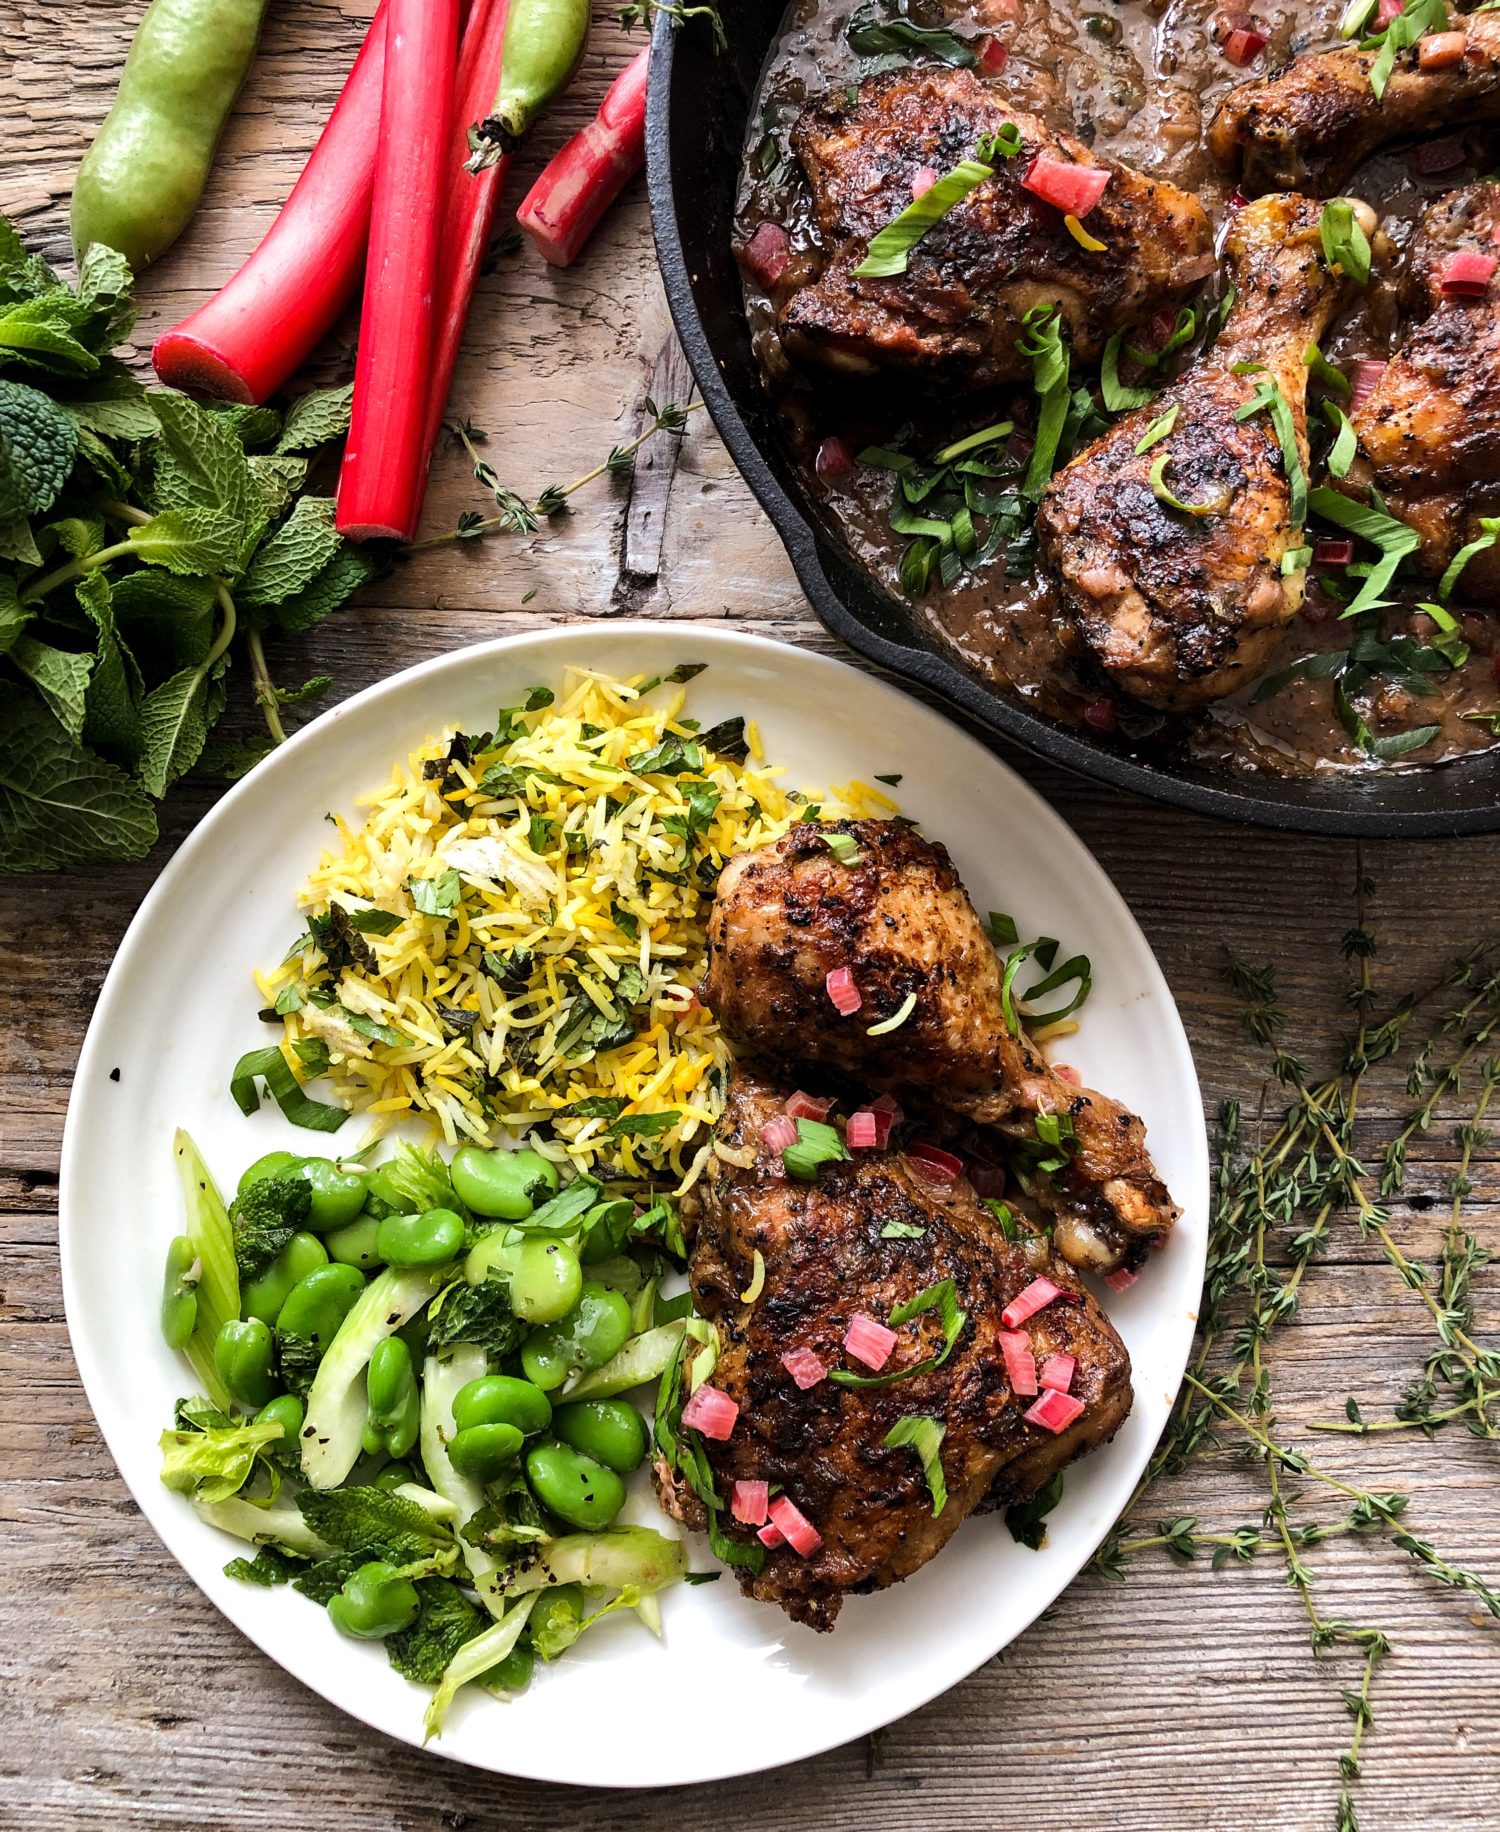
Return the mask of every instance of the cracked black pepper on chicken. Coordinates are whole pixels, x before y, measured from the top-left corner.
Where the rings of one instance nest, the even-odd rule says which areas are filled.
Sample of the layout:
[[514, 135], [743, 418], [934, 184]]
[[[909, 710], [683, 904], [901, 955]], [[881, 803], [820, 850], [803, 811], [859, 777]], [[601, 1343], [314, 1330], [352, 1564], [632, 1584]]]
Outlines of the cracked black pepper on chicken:
[[[1500, 735], [1500, 466], [1500, 277], [1494, 270], [1500, 143], [1500, 28], [1494, 15], [1414, 0], [1390, 50], [1338, 37], [1343, 3], [1239, 8], [1222, 4], [1090, 6], [1088, 0], [800, 1], [789, 10], [752, 114], [737, 232], [753, 344], [813, 493], [854, 554], [971, 666], [1058, 720], [1088, 726], [1124, 750], [1289, 774], [1420, 767], [1491, 747]], [[880, 230], [975, 158], [989, 162], [882, 271]], [[1381, 552], [1329, 497], [1377, 510], [1402, 567], [1367, 614], [1343, 618]], [[1368, 253], [1323, 239], [1325, 203], [1348, 198]], [[1043, 388], [1064, 351], [1070, 370], [1049, 411]], [[1053, 303], [1063, 350], [1042, 352]]]

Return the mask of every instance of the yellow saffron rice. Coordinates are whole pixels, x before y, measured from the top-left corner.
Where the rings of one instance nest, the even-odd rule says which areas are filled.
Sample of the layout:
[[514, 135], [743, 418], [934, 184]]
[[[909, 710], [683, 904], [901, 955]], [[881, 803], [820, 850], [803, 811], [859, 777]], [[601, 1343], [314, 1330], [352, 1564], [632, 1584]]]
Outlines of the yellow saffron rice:
[[[280, 965], [255, 977], [264, 1000], [283, 1015], [283, 1053], [301, 1081], [324, 1075], [339, 1105], [372, 1116], [372, 1137], [414, 1117], [449, 1144], [524, 1136], [561, 1165], [598, 1176], [690, 1183], [700, 1171], [721, 1106], [728, 1047], [694, 991], [705, 965], [705, 925], [718, 869], [730, 855], [774, 839], [809, 811], [806, 796], [783, 788], [764, 760], [755, 726], [734, 721], [701, 735], [679, 684], [569, 669], [557, 698], [538, 689], [525, 708], [501, 713], [498, 733], [465, 740], [447, 731], [417, 747], [378, 792], [362, 800], [360, 826], [333, 816], [338, 836], [298, 894], [311, 925]], [[893, 813], [887, 796], [853, 783], [822, 802], [825, 815]]]

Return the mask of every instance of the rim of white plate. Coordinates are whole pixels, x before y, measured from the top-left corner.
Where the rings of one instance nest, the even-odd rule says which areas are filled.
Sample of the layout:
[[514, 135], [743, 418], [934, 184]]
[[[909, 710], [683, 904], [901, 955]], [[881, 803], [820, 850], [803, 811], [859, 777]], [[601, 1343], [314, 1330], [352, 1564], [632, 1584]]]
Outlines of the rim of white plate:
[[[336, 1708], [392, 1738], [463, 1764], [512, 1777], [581, 1786], [686, 1786], [758, 1772], [806, 1759], [857, 1738], [929, 1703], [1018, 1639], [1077, 1577], [1112, 1523], [1108, 1518], [1078, 1563], [1033, 1585], [1013, 1629], [958, 1668], [919, 1683], [894, 1713], [881, 1708], [839, 1724], [832, 1734], [814, 1727], [798, 1746], [761, 1754], [747, 1736], [742, 1757], [695, 1766], [682, 1739], [672, 1739], [674, 1761], [619, 1777], [601, 1774], [565, 1775], [508, 1747], [501, 1763], [443, 1741], [422, 1745], [420, 1707], [393, 1714], [349, 1701], [319, 1667], [316, 1653], [272, 1647], [259, 1608], [268, 1593], [245, 1585], [217, 1595], [201, 1575], [179, 1529], [193, 1518], [166, 1488], [125, 1473], [139, 1461], [135, 1443], [123, 1458], [115, 1439], [125, 1427], [110, 1402], [102, 1356], [73, 1323], [81, 1308], [73, 1192], [81, 1178], [95, 1074], [134, 952], [145, 944], [156, 910], [170, 901], [219, 826], [246, 802], [270, 797], [335, 725], [403, 694], [415, 683], [533, 646], [544, 652], [546, 665], [590, 664], [569, 652], [631, 639], [680, 654], [688, 650], [778, 660], [836, 679], [851, 676], [888, 697], [906, 723], [902, 744], [921, 742], [923, 725], [933, 739], [971, 755], [976, 768], [997, 771], [1007, 780], [1007, 791], [1054, 832], [1056, 844], [1070, 853], [1109, 915], [1134, 936], [1161, 1013], [1174, 1073], [1194, 1095], [1187, 1118], [1191, 1184], [1175, 1191], [1187, 1217], [1203, 1204], [1205, 1224], [1189, 1250], [1206, 1263], [1207, 1136], [1196, 1070], [1176, 1002], [1146, 938], [1111, 880], [1067, 823], [1012, 766], [957, 725], [886, 680], [839, 659], [751, 633], [706, 626], [624, 619], [524, 632], [446, 651], [369, 686], [309, 722], [224, 795], [188, 835], [142, 900], [106, 975], [75, 1070], [62, 1142], [59, 1191], [59, 1250], [65, 1313], [74, 1360], [97, 1423], [128, 1491], [162, 1542], [207, 1599], [271, 1660]], [[1197, 1312], [1189, 1309], [1175, 1324], [1171, 1402], [1181, 1385]], [[1153, 1446], [1146, 1444], [1138, 1460], [1142, 1468]], [[1190, 1247], [1187, 1239], [1173, 1239], [1178, 1252]]]

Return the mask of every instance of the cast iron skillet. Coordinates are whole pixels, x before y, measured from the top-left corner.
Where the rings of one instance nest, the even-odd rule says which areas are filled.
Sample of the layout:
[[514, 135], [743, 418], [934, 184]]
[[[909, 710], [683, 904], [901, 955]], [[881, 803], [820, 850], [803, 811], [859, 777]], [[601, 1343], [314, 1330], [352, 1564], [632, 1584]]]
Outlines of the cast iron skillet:
[[750, 101], [785, 9], [785, 0], [735, 0], [725, 9], [730, 45], [718, 53], [703, 20], [678, 29], [661, 13], [654, 34], [648, 109], [648, 174], [655, 240], [672, 316], [705, 404], [738, 467], [774, 523], [817, 615], [830, 630], [867, 659], [925, 687], [981, 725], [1082, 774], [1203, 813], [1272, 827], [1331, 835], [1404, 836], [1457, 834], [1500, 830], [1500, 758], [1492, 756], [1430, 770], [1301, 781], [1217, 770], [1189, 762], [1159, 762], [1044, 718], [956, 665], [921, 626], [908, 607], [852, 561], [837, 531], [799, 480], [764, 392], [744, 319], [739, 275], [731, 250], [732, 214]]

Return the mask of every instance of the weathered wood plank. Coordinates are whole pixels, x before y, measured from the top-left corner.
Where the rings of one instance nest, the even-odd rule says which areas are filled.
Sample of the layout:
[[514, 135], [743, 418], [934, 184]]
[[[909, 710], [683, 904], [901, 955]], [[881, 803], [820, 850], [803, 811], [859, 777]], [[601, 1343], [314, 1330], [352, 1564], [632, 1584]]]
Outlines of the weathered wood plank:
[[[1332, 1828], [1352, 1656], [1310, 1656], [1301, 1609], [1272, 1556], [1216, 1575], [1143, 1551], [1123, 1588], [1087, 1574], [1014, 1649], [882, 1738], [773, 1775], [655, 1797], [584, 1795], [477, 1775], [388, 1743], [321, 1704], [239, 1638], [177, 1569], [133, 1508], [93, 1425], [67, 1349], [55, 1255], [56, 1162], [70, 1074], [106, 965], [147, 886], [217, 791], [196, 781], [173, 795], [158, 852], [141, 867], [0, 886], [0, 1520], [8, 1530], [0, 1628], [0, 1824], [311, 1830], [355, 1825], [430, 1832], [509, 1825], [636, 1832], [668, 1817], [686, 1832], [736, 1823], [814, 1831], [888, 1821], [971, 1832], [1041, 1826], [1144, 1832]], [[339, 619], [271, 655], [283, 679], [327, 670], [342, 695], [456, 644], [637, 608], [682, 622], [725, 620], [826, 650], [775, 537], [700, 414], [694, 416], [665, 491], [666, 448], [646, 447], [630, 479], [600, 480], [539, 534], [438, 548], [402, 566]], [[1233, 830], [1089, 786], [1006, 751], [1093, 848], [1135, 909], [1180, 1000], [1210, 1108], [1230, 1094], [1254, 1099], [1263, 1065], [1222, 976], [1223, 949], [1277, 962], [1292, 1044], [1313, 1069], [1336, 1063], [1349, 1021], [1338, 942], [1352, 921], [1353, 846]], [[637, 184], [575, 270], [547, 270], [527, 251], [500, 259], [483, 281], [453, 406], [489, 431], [486, 453], [506, 484], [529, 492], [582, 475], [639, 429], [646, 394], [685, 400]], [[1313, 1550], [1321, 1608], [1387, 1629], [1396, 1649], [1381, 1673], [1360, 1814], [1380, 1832], [1474, 1832], [1500, 1822], [1500, 1630], [1469, 1597], [1439, 1589], [1394, 1548], [1344, 1539]], [[1342, 1219], [1273, 1353], [1282, 1432], [1355, 1481], [1411, 1490], [1413, 1528], [1492, 1577], [1500, 1573], [1493, 1446], [1463, 1436], [1316, 1440], [1305, 1428], [1356, 1393], [1372, 1419], [1392, 1405], [1431, 1344], [1420, 1310], [1372, 1245]], [[273, 7], [265, 43], [198, 222], [145, 283], [140, 347], [230, 274], [274, 215], [354, 52], [367, 2]], [[70, 175], [106, 100], [141, 1], [18, 0], [0, 47], [0, 203], [63, 260]], [[1384, 939], [1376, 977], [1393, 991], [1495, 920], [1500, 840], [1364, 847], [1379, 888], [1370, 919]], [[1145, 1519], [1192, 1513], [1214, 1528], [1255, 1519], [1262, 1493], [1257, 1472], [1226, 1452], [1159, 1486]], [[1413, 1256], [1438, 1252], [1457, 1149], [1447, 1124], [1416, 1141], [1393, 1228]], [[575, 92], [519, 161], [512, 198], [590, 107], [627, 48], [606, 20]], [[452, 445], [436, 459], [425, 533], [436, 535], [485, 502]], [[1478, 1153], [1470, 1224], [1499, 1249], [1500, 1151]], [[1408, 1099], [1387, 1076], [1365, 1101], [1373, 1136], [1383, 1136]], [[1500, 1328], [1496, 1279], [1479, 1276], [1480, 1325]], [[241, 682], [229, 729], [253, 729]]]

